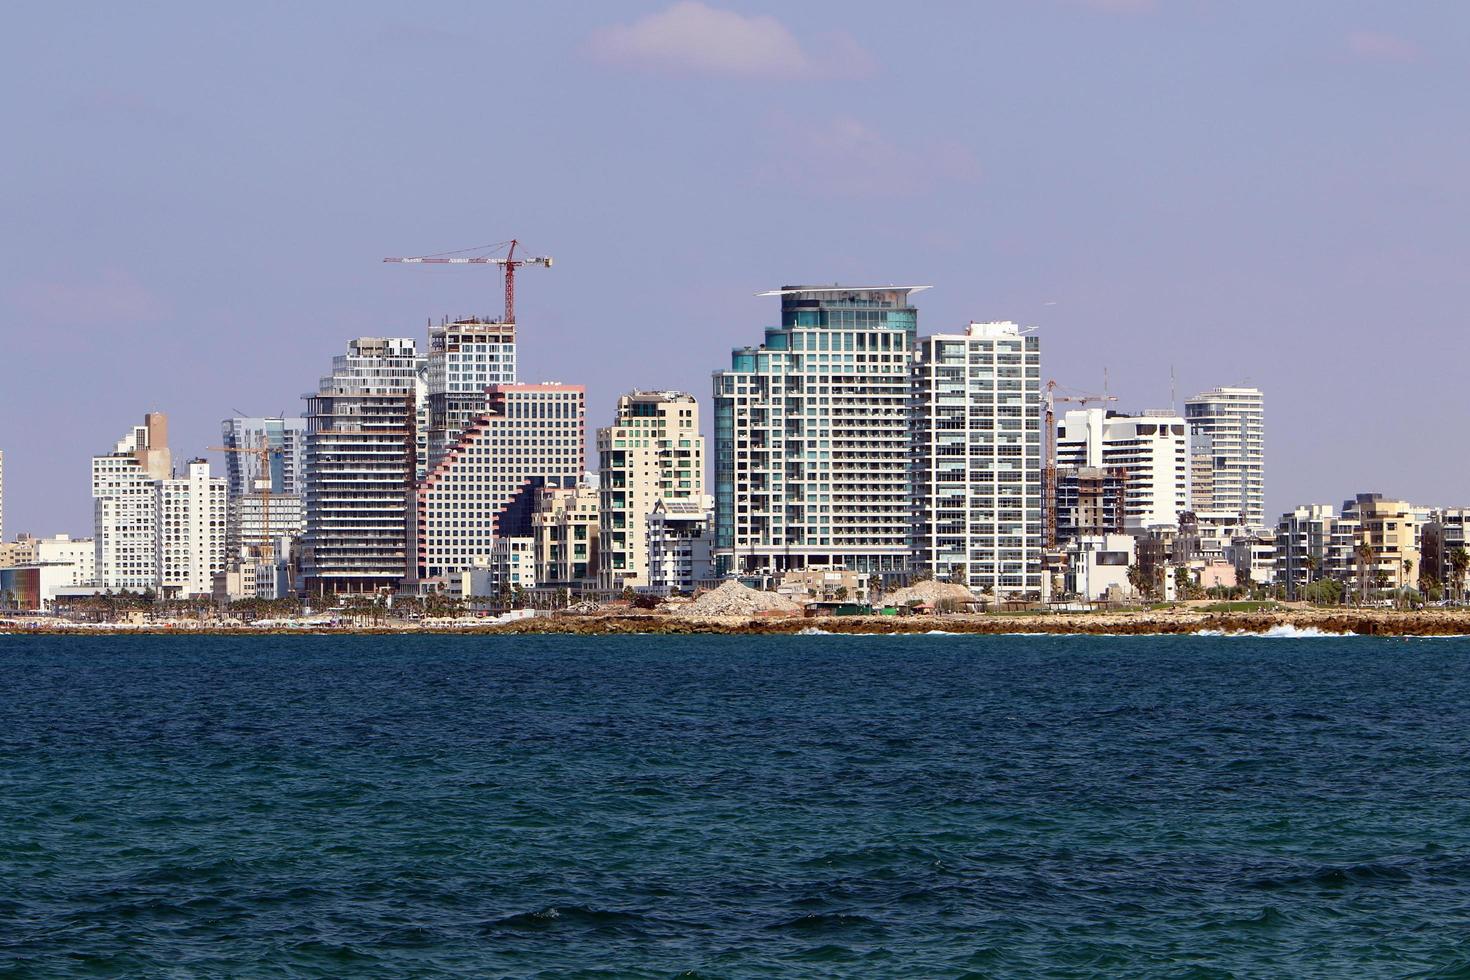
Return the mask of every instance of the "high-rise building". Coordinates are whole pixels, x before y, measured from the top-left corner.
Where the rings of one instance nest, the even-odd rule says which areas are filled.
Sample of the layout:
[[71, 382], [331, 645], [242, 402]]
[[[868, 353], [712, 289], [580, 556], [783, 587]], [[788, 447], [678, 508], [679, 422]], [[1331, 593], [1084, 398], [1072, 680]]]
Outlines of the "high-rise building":
[[304, 532], [304, 485], [306, 420], [302, 418], [236, 417], [222, 421], [223, 446], [231, 449], [254, 450], [265, 444], [270, 448], [268, 472], [262, 472], [261, 457], [250, 452], [227, 452], [224, 459], [229, 505], [226, 541], [229, 553], [237, 556], [242, 548], [258, 549], [269, 540], [272, 544], [283, 537], [296, 538]]
[[428, 468], [435, 467], [466, 427], [483, 415], [487, 407], [487, 389], [491, 386], [507, 386], [517, 383], [515, 324], [469, 317], [430, 327], [427, 360]]
[[937, 578], [998, 596], [1041, 592], [1042, 494], [1039, 340], [1011, 322], [971, 323], [965, 332], [919, 338], [912, 368], [912, 438], [913, 488], [910, 542], [914, 567]]
[[168, 445], [166, 416], [162, 413], [148, 413], [143, 425], [133, 427], [110, 453], [92, 458], [92, 494], [94, 501], [94, 534], [97, 582], [108, 589], [140, 591], [156, 588], [158, 581], [157, 552], [157, 483], [172, 476], [171, 454]]
[[423, 391], [422, 360], [410, 338], [361, 338], [351, 341], [345, 354], [334, 356], [332, 373], [322, 378], [317, 392], [306, 394], [305, 503], [306, 516], [301, 569], [306, 593], [313, 595], [366, 592], [396, 587], [409, 571], [409, 527], [413, 486], [418, 464], [417, 420]]
[[697, 500], [704, 495], [704, 440], [700, 432], [698, 405], [693, 395], [674, 391], [635, 391], [619, 397], [614, 424], [597, 430], [601, 490], [599, 550], [599, 583], [603, 589], [643, 588], [648, 586], [647, 521], [659, 500]]
[[581, 588], [595, 583], [598, 569], [598, 545], [600, 529], [599, 502], [600, 493], [596, 478], [592, 476], [572, 487], [544, 487], [537, 496], [532, 521], [537, 581], [545, 585]]
[[189, 461], [184, 475], [158, 481], [155, 494], [156, 560], [156, 578], [160, 595], [166, 598], [187, 598], [212, 595], [214, 575], [224, 569], [226, 555], [227, 489], [225, 477], [211, 477], [209, 463], [201, 458]]
[[795, 286], [764, 294], [781, 298], [781, 324], [766, 329], [763, 345], [734, 349], [730, 368], [714, 373], [716, 542], [719, 571], [779, 575], [787, 568], [846, 568], [870, 576], [898, 577], [909, 562], [909, 369], [916, 333], [916, 310], [908, 299], [920, 286], [863, 288]]
[[1262, 390], [1252, 387], [1217, 387], [1188, 399], [1185, 404], [1185, 417], [1190, 430], [1192, 478], [1191, 509], [1200, 512], [1239, 514], [1247, 525], [1258, 527], [1264, 523], [1264, 403]]
[[1058, 467], [1098, 467], [1117, 475], [1123, 482], [1124, 530], [1135, 533], [1154, 526], [1177, 525], [1181, 514], [1188, 510], [1188, 438], [1184, 419], [1167, 411], [1147, 411], [1135, 417], [1097, 409], [1068, 410], [1059, 422], [1056, 447]]
[[536, 494], [544, 487], [575, 487], [585, 467], [585, 388], [577, 385], [542, 383], [490, 385], [481, 415], [460, 432], [456, 440], [416, 489], [415, 574], [419, 580], [440, 580], [472, 566], [490, 562], [497, 537], [530, 537]]

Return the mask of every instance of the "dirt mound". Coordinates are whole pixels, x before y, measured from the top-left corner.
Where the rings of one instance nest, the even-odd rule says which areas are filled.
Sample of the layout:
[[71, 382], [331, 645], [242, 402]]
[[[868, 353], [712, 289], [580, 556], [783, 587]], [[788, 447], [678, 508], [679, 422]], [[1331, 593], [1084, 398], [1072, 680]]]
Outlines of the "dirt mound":
[[686, 617], [742, 616], [754, 616], [773, 613], [800, 613], [803, 607], [799, 604], [778, 594], [754, 590], [732, 580], [723, 583], [718, 587], [701, 595], [691, 602], [676, 610], [675, 615]]
[[932, 604], [945, 603], [955, 603], [962, 606], [976, 601], [974, 596], [966, 587], [957, 584], [929, 580], [921, 582], [895, 591], [884, 596], [884, 604], [902, 606], [915, 602]]

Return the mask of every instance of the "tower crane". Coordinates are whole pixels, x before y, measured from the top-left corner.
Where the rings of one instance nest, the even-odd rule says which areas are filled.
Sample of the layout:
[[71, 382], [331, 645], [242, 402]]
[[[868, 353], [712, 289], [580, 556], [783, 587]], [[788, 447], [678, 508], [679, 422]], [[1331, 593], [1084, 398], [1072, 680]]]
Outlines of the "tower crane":
[[[388, 257], [383, 259], [384, 263], [415, 264], [479, 265], [498, 265], [502, 267], [504, 276], [504, 322], [513, 324], [515, 320], [514, 305], [515, 271], [523, 265], [540, 265], [550, 269], [553, 263], [552, 257], [546, 256], [516, 258], [517, 238], [506, 242], [415, 257]], [[503, 257], [485, 256], [468, 256], [463, 253], [496, 250], [508, 246], [507, 254]]]
[[[206, 447], [210, 450], [228, 453], [236, 453], [252, 455], [258, 457], [261, 475], [257, 480], [257, 491], [262, 499], [263, 544], [260, 549], [261, 559], [274, 562], [274, 542], [271, 536], [270, 513], [270, 500], [272, 496], [270, 465], [271, 456], [283, 454], [285, 448], [271, 447], [268, 434], [262, 433], [259, 445], [254, 447], [246, 446], [232, 447], [218, 446]], [[263, 491], [258, 488], [261, 481], [266, 485]]]
[[1065, 402], [1086, 405], [1092, 402], [1116, 402], [1118, 397], [1107, 394], [1090, 394], [1056, 395], [1055, 391], [1059, 386], [1055, 380], [1048, 380], [1045, 386], [1044, 406], [1045, 446], [1044, 477], [1043, 481], [1045, 529], [1044, 534], [1044, 548], [1049, 551], [1057, 548], [1057, 435], [1055, 417], [1055, 402]]

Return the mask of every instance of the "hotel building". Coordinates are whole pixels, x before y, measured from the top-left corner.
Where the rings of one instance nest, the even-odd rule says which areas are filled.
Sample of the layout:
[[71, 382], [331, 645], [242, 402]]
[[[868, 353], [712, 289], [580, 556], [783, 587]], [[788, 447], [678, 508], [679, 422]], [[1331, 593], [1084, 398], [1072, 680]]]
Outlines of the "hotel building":
[[764, 294], [781, 299], [780, 326], [767, 327], [762, 345], [734, 349], [730, 368], [714, 373], [716, 542], [718, 572], [779, 576], [788, 568], [847, 568], [865, 576], [901, 577], [908, 570], [910, 525], [909, 432], [910, 364], [916, 336], [916, 311], [909, 296], [923, 287], [794, 286]]

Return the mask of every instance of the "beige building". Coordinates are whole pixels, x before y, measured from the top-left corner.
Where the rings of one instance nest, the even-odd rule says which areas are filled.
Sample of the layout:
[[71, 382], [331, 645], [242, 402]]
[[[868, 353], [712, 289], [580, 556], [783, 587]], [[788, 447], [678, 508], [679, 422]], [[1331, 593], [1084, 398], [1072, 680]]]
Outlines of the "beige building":
[[143, 425], [133, 427], [112, 452], [92, 458], [92, 495], [94, 499], [94, 533], [97, 580], [103, 587], [139, 591], [155, 588], [158, 583], [157, 552], [157, 484], [173, 476], [166, 415], [154, 412], [146, 414]]
[[647, 518], [660, 500], [700, 499], [704, 494], [704, 440], [700, 433], [698, 407], [694, 396], [676, 391], [635, 391], [619, 398], [615, 423], [597, 431], [601, 487], [600, 499], [599, 586], [607, 590], [648, 587]]
[[536, 580], [543, 585], [577, 587], [596, 582], [599, 533], [599, 491], [595, 482], [584, 482], [572, 488], [545, 487], [538, 493], [532, 518]]
[[1405, 501], [1387, 500], [1377, 493], [1364, 493], [1344, 504], [1343, 517], [1357, 521], [1356, 545], [1360, 550], [1365, 544], [1371, 552], [1365, 568], [1371, 577], [1368, 582], [1369, 587], [1379, 584], [1388, 588], [1417, 588], [1421, 560], [1420, 535], [1422, 510]]

